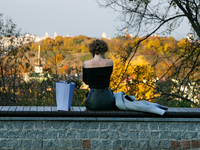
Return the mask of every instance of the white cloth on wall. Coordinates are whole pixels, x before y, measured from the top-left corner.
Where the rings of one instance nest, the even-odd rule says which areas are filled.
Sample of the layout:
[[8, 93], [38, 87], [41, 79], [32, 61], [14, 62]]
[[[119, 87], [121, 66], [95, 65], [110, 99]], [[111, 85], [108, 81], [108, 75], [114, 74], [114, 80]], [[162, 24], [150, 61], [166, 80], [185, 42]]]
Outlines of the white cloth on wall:
[[114, 93], [115, 101], [116, 106], [121, 110], [131, 110], [144, 112], [157, 114], [159, 115], [163, 115], [168, 108], [159, 104], [155, 103], [153, 103], [143, 100], [145, 101], [137, 101], [135, 97], [133, 96], [129, 96], [128, 94], [128, 97], [126, 96], [124, 92], [117, 92], [119, 93]]

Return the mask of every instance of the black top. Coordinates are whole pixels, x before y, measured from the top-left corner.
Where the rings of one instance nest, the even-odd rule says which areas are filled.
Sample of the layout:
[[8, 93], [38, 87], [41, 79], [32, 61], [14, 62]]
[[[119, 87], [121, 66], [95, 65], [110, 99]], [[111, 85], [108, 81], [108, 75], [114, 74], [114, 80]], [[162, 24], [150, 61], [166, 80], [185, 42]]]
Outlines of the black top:
[[90, 68], [83, 68], [83, 80], [85, 84], [89, 85], [90, 88], [99, 89], [101, 89], [109, 87], [110, 79], [111, 74], [113, 69], [113, 66], [110, 66], [106, 67]]

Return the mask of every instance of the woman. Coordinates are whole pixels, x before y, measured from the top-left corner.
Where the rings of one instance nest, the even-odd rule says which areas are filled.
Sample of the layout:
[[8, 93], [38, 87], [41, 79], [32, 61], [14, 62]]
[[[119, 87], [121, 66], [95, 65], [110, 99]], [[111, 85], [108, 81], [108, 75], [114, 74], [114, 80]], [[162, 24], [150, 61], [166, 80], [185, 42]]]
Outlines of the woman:
[[108, 50], [108, 46], [107, 45], [104, 41], [97, 39], [92, 42], [89, 47], [89, 51], [90, 51], [93, 57], [92, 59], [87, 61], [83, 62], [83, 81], [87, 84], [89, 85], [90, 90], [86, 98], [85, 103], [86, 108], [90, 110], [109, 110], [116, 109], [115, 103], [115, 99], [113, 94], [109, 88], [110, 78], [113, 68], [113, 61], [105, 58], [105, 54]]

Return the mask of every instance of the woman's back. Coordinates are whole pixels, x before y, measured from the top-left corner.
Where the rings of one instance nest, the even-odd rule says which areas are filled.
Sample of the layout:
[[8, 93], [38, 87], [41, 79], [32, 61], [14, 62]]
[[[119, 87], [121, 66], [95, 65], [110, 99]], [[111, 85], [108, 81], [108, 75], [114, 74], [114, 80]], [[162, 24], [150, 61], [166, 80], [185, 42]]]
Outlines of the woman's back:
[[100, 55], [95, 55], [94, 58], [93, 58], [90, 60], [84, 62], [83, 65], [84, 68], [95, 68], [102, 67], [113, 66], [113, 61], [109, 59], [106, 59]]

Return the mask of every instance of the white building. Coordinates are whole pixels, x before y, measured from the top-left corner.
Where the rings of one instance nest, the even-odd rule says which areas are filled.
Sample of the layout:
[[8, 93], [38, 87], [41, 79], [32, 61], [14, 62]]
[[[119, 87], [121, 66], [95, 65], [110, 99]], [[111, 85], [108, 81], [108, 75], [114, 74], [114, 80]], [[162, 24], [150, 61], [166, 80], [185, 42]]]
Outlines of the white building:
[[47, 31], [45, 34], [45, 39], [49, 37], [49, 35]]
[[107, 38], [107, 36], [105, 32], [102, 33], [102, 38]]
[[57, 36], [57, 33], [55, 31], [54, 34], [54, 40]]

